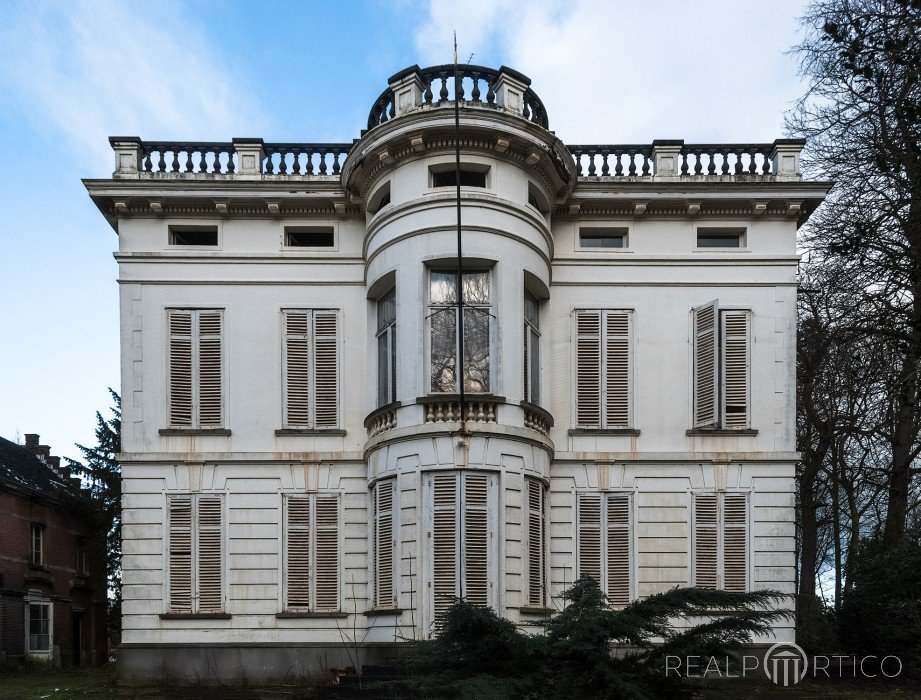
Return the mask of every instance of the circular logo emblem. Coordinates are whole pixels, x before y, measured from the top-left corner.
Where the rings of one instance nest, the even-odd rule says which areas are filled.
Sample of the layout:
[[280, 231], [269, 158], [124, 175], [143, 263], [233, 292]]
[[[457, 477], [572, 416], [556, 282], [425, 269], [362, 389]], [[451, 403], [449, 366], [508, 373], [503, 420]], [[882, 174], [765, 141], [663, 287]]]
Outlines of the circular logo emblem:
[[767, 676], [774, 684], [785, 687], [795, 685], [806, 676], [808, 665], [808, 659], [803, 649], [794, 643], [778, 643], [769, 648], [764, 658], [764, 669]]

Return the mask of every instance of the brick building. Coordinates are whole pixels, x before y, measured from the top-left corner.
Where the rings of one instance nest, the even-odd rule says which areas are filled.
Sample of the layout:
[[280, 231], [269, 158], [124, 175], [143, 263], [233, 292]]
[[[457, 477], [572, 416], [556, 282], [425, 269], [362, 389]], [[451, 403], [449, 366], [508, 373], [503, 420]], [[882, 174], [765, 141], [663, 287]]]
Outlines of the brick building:
[[15, 662], [26, 657], [76, 665], [101, 662], [106, 658], [106, 595], [103, 563], [92, 545], [90, 526], [76, 508], [76, 496], [80, 487], [79, 480], [70, 477], [68, 468], [60, 466], [60, 458], [50, 455], [49, 446], [39, 444], [39, 435], [27, 433], [25, 447], [0, 437], [0, 662]]

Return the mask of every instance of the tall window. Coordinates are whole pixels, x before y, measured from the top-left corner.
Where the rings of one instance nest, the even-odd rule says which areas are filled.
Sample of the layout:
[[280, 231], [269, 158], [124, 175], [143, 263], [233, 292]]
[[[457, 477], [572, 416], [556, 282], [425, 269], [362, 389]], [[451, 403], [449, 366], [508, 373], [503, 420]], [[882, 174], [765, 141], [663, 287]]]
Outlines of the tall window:
[[283, 346], [284, 364], [284, 424], [286, 428], [329, 429], [338, 426], [338, 319], [336, 310], [284, 309], [284, 341]]
[[579, 428], [590, 429], [619, 429], [632, 427], [633, 361], [633, 312], [628, 310], [578, 310], [576, 314], [576, 423]]
[[219, 613], [223, 611], [223, 500], [220, 494], [179, 494], [168, 496], [168, 521], [169, 525], [168, 558], [169, 613]]
[[750, 327], [751, 323], [750, 312], [746, 310], [720, 310], [717, 300], [693, 309], [693, 427], [698, 428], [744, 429], [750, 427]]
[[285, 532], [285, 608], [290, 611], [334, 612], [339, 610], [340, 529], [339, 518], [339, 499], [337, 494], [325, 493], [286, 495], [285, 500], [286, 525]]
[[607, 596], [610, 604], [619, 607], [627, 605], [632, 598], [632, 514], [630, 493], [612, 493], [584, 492], [577, 495], [577, 528], [578, 572], [580, 576], [589, 576], [595, 579]]
[[745, 493], [699, 493], [694, 495], [694, 586], [738, 592], [747, 591], [748, 550], [747, 507], [748, 499]]
[[524, 376], [524, 400], [536, 404], [540, 404], [540, 346], [539, 313], [540, 303], [538, 299], [526, 290], [524, 296], [524, 335], [523, 354]]
[[376, 482], [373, 492], [373, 526], [374, 606], [381, 609], [397, 607], [395, 555], [397, 537], [396, 478], [390, 478]]
[[378, 405], [382, 406], [396, 401], [396, 318], [395, 289], [391, 289], [388, 293], [381, 297], [377, 304], [378, 377]]
[[169, 349], [168, 388], [169, 422], [171, 427], [182, 428], [206, 428], [221, 427], [223, 419], [222, 375], [222, 311], [218, 309], [202, 310], [190, 310], [170, 309], [168, 313]]
[[76, 564], [76, 570], [78, 574], [86, 574], [88, 571], [88, 541], [86, 537], [78, 536], [76, 539], [76, 553], [77, 557]]
[[527, 604], [533, 606], [542, 606], [546, 604], [545, 587], [545, 489], [543, 484], [540, 480], [528, 477], [525, 481], [526, 491], [525, 495], [526, 529], [527, 542], [526, 546], [527, 564]]
[[33, 565], [39, 566], [43, 566], [43, 546], [44, 526], [34, 522], [31, 526], [31, 537], [30, 560]]
[[52, 648], [51, 619], [51, 604], [47, 602], [31, 602], [27, 605], [28, 651], [37, 654], [50, 653]]
[[[430, 351], [430, 388], [432, 392], [455, 393], [461, 389], [457, 375], [457, 361], [459, 346], [459, 320], [457, 314], [457, 278], [454, 272], [431, 270], [430, 275], [429, 306]], [[485, 393], [490, 391], [490, 343], [491, 314], [489, 280], [489, 273], [485, 271], [465, 271], [463, 275], [464, 333], [463, 345], [464, 390], [471, 393]]]

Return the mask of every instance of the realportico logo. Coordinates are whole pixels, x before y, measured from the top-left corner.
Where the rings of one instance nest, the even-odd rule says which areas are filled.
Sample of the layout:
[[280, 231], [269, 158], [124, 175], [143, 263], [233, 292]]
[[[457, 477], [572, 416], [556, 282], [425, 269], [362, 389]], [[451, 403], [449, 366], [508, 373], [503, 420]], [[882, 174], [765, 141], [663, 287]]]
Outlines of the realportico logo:
[[764, 659], [764, 670], [766, 675], [774, 684], [786, 687], [794, 685], [804, 678], [808, 669], [808, 659], [803, 649], [794, 643], [776, 643], [766, 653]]

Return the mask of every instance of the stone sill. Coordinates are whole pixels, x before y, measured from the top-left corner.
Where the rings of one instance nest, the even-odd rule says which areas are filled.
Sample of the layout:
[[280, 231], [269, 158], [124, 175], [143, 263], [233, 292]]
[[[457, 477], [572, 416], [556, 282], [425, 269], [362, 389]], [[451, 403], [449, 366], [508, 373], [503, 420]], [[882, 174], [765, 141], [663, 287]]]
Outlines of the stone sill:
[[366, 617], [372, 617], [390, 615], [399, 615], [403, 613], [403, 608], [376, 608], [368, 610], [363, 613]]
[[576, 429], [570, 429], [567, 433], [571, 436], [638, 436], [642, 433], [639, 429], [627, 428], [597, 429], [578, 428]]
[[347, 618], [348, 614], [344, 612], [312, 612], [306, 611], [302, 612], [294, 611], [285, 611], [275, 614], [276, 618], [281, 619], [310, 619]]
[[688, 436], [743, 436], [749, 437], [758, 435], [757, 429], [741, 429], [697, 428], [695, 429], [688, 429], [685, 434]]
[[341, 437], [347, 434], [346, 430], [340, 429], [305, 429], [288, 428], [284, 429], [279, 429], [275, 430], [275, 435], [280, 437], [283, 436], [326, 436]]
[[523, 614], [546, 615], [544, 616], [551, 615], [557, 612], [557, 609], [535, 606], [523, 606], [519, 608], [519, 612]]
[[164, 428], [159, 430], [160, 436], [231, 436], [231, 430], [222, 428]]
[[159, 615], [159, 619], [166, 620], [228, 620], [232, 618], [232, 615], [228, 613], [165, 613]]

